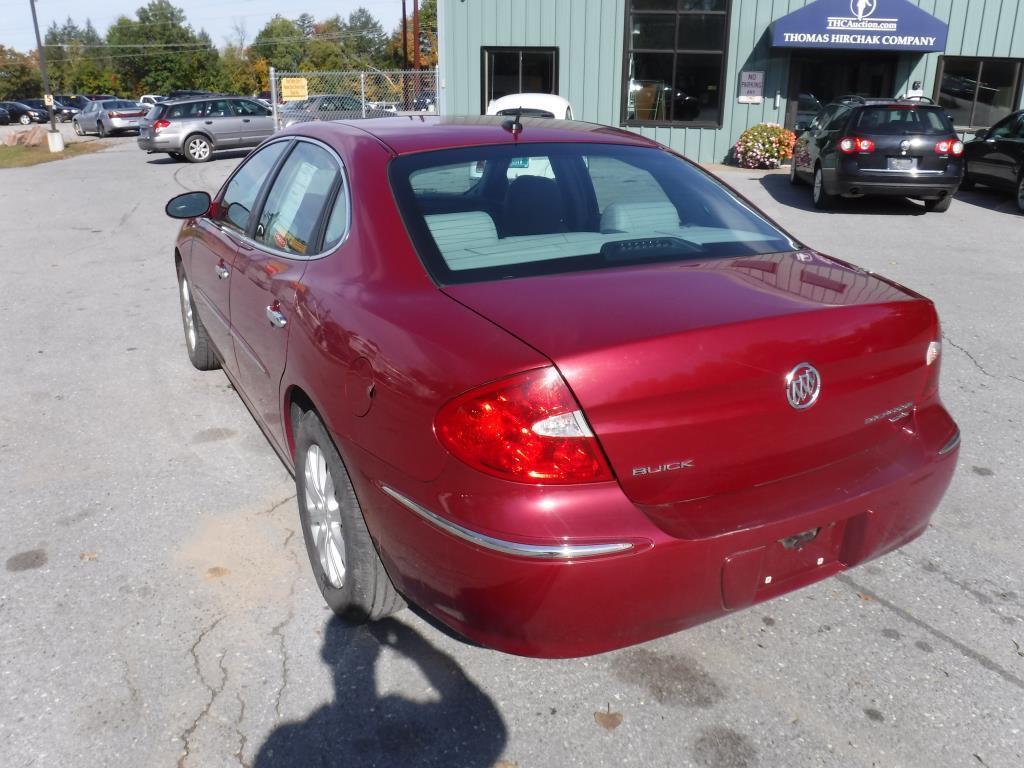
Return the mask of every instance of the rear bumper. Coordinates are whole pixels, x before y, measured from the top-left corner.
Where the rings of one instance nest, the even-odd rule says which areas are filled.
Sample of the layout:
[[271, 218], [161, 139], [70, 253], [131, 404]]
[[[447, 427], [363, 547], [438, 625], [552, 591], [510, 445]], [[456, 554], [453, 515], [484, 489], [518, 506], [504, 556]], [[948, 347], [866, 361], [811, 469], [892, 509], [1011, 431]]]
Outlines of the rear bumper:
[[176, 135], [168, 136], [145, 136], [140, 134], [137, 138], [137, 144], [140, 149], [152, 152], [175, 152], [181, 150], [181, 137]]
[[961, 176], [959, 172], [948, 174], [927, 174], [913, 175], [896, 172], [867, 172], [845, 173], [840, 171], [835, 176], [833, 194], [848, 196], [868, 195], [918, 197], [929, 199], [938, 199], [954, 194], [960, 185]]
[[[489, 482], [491, 489], [450, 491], [452, 476], [416, 488], [407, 481], [396, 495], [396, 472], [361, 453], [356, 486], [370, 530], [393, 581], [404, 594], [447, 625], [475, 641], [508, 653], [544, 657], [570, 657], [599, 653], [672, 633], [807, 585], [895, 549], [922, 534], [950, 482], [958, 454], [958, 431], [947, 413], [938, 404], [923, 416], [914, 414], [913, 433], [900, 438], [898, 461], [888, 454], [872, 478], [852, 477], [843, 485], [830, 476], [813, 496], [791, 497], [788, 480], [777, 483], [777, 504], [792, 504], [794, 513], [786, 518], [738, 528], [724, 534], [693, 538], [675, 535], [627, 499], [615, 483], [560, 489]], [[813, 539], [797, 547], [784, 547], [779, 541], [814, 531]], [[515, 534], [507, 525], [514, 518], [531, 522]], [[575, 546], [605, 546], [605, 553], [570, 549]], [[815, 485], [806, 474], [797, 482]], [[451, 530], [451, 523], [470, 535]]]

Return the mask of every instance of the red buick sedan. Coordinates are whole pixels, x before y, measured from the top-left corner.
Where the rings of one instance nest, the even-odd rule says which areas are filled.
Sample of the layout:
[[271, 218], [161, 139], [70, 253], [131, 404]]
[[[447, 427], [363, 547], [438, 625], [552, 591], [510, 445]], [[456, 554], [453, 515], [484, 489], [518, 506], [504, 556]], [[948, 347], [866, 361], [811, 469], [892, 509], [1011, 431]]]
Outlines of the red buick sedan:
[[346, 618], [372, 621], [411, 601], [469, 639], [510, 653], [551, 657], [587, 655], [662, 636], [807, 585], [899, 547], [922, 533], [952, 479], [960, 432], [938, 398], [940, 327], [931, 301], [882, 277], [813, 251], [779, 228], [739, 195], [682, 157], [635, 134], [589, 124], [513, 118], [417, 118], [305, 124], [278, 134], [245, 159], [214, 198], [200, 191], [172, 199], [167, 213], [185, 220], [174, 251], [188, 353], [196, 368], [223, 369], [296, 479], [299, 516], [314, 576], [329, 606]]

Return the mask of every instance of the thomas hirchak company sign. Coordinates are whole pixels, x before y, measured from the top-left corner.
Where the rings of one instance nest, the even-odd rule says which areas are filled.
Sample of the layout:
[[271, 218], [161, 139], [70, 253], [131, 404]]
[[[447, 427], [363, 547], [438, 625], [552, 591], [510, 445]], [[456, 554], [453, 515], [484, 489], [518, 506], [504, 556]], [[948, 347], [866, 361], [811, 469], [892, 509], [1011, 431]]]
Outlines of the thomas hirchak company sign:
[[818, 0], [778, 20], [772, 26], [773, 45], [777, 47], [844, 48], [867, 50], [912, 51], [944, 51], [948, 29], [947, 25], [906, 0]]

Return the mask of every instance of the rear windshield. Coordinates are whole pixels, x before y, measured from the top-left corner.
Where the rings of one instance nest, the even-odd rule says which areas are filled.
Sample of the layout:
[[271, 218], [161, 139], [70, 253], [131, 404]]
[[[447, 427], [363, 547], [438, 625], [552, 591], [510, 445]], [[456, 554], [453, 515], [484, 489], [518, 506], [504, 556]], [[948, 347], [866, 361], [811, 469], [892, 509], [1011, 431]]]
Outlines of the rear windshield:
[[953, 127], [943, 112], [938, 108], [900, 105], [882, 105], [863, 107], [852, 130], [864, 133], [889, 134], [949, 134], [954, 132]]
[[138, 108], [138, 104], [134, 102], [123, 100], [114, 100], [112, 101], [106, 101], [102, 102], [103, 109], [123, 109]]
[[428, 272], [440, 284], [472, 282], [651, 263], [753, 255], [793, 251], [798, 245], [711, 177], [690, 164], [659, 149], [576, 142], [555, 144], [508, 144], [419, 153], [396, 158], [391, 164], [390, 179], [404, 220]]

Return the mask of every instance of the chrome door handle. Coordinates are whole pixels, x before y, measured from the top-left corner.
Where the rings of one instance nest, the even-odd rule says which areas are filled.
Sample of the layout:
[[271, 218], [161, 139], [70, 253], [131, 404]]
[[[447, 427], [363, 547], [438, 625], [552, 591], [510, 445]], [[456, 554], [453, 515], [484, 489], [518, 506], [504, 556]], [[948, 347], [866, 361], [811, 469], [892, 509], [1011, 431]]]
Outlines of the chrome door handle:
[[272, 305], [266, 308], [266, 315], [270, 322], [274, 327], [281, 328], [285, 327], [287, 324], [287, 320], [283, 313], [282, 313]]
[[228, 278], [230, 273], [229, 269], [218, 263], [215, 267], [215, 271], [219, 279], [224, 279]]

